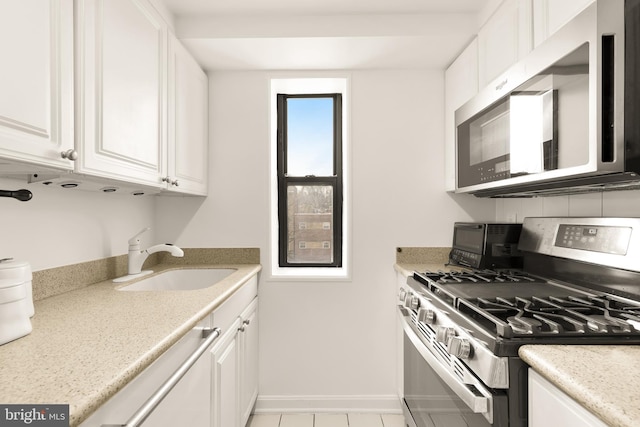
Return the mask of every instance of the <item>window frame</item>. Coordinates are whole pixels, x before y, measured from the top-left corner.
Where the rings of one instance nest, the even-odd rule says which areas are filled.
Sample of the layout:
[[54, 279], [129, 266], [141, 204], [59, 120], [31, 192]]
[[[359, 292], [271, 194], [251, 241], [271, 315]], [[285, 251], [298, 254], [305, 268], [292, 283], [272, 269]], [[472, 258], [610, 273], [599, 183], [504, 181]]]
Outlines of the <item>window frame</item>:
[[[278, 197], [277, 206], [278, 230], [278, 255], [277, 264], [279, 268], [343, 268], [343, 214], [344, 192], [343, 139], [343, 100], [342, 93], [298, 93], [294, 94], [282, 93], [276, 93], [276, 119], [277, 123], [276, 144], [277, 193]], [[287, 100], [297, 98], [333, 98], [333, 176], [288, 176], [287, 171]], [[332, 235], [334, 243], [331, 248], [332, 254], [332, 262], [288, 262], [288, 211], [287, 207], [288, 187], [292, 185], [311, 186], [315, 185], [332, 187], [333, 199], [333, 209], [332, 216], [333, 226]]]

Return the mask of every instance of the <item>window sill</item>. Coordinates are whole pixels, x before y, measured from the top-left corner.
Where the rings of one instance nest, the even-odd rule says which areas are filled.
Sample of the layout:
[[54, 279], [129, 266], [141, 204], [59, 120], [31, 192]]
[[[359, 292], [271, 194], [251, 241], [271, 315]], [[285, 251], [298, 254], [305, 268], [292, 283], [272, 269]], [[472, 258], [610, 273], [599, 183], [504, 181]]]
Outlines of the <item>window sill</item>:
[[271, 275], [266, 280], [271, 281], [334, 281], [338, 282], [351, 281], [351, 277], [349, 272], [345, 267], [340, 268], [318, 267], [319, 268], [309, 267], [272, 267]]

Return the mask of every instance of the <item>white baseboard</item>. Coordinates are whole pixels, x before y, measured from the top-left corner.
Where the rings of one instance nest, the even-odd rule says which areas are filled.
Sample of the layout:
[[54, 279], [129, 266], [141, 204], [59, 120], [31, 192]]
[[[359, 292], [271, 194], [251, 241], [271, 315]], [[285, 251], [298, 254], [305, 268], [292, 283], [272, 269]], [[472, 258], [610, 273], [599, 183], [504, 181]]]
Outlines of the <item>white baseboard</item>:
[[264, 396], [260, 395], [257, 399], [253, 412], [257, 414], [280, 413], [381, 413], [401, 414], [402, 412], [399, 398], [395, 395], [380, 395], [372, 396], [368, 395], [326, 396], [319, 395], [301, 396], [277, 395]]

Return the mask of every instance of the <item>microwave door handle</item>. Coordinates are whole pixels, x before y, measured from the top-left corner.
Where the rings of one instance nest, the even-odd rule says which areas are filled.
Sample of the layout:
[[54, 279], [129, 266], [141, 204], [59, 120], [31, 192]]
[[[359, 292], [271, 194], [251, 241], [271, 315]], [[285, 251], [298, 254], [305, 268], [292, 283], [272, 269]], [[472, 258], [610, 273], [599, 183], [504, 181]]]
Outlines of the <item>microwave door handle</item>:
[[[472, 412], [484, 415], [487, 420], [491, 423], [493, 422], [493, 414], [490, 403], [491, 398], [483, 396], [479, 396], [472, 392], [469, 388], [442, 365], [431, 352], [422, 342], [405, 319], [402, 319], [403, 327], [406, 335], [411, 341], [415, 348], [434, 371], [461, 400], [470, 408]], [[482, 389], [475, 385], [478, 390]]]

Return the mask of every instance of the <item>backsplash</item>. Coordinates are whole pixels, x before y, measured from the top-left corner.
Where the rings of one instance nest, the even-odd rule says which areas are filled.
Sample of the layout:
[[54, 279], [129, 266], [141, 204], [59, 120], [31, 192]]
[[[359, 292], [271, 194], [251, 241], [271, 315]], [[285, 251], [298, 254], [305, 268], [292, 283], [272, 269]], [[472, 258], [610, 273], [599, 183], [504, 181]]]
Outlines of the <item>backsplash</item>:
[[448, 260], [450, 250], [451, 252], [451, 247], [396, 247], [396, 263], [401, 264], [445, 264]]
[[525, 217], [547, 217], [551, 216], [560, 217], [566, 216], [571, 217], [585, 216], [590, 217], [640, 217], [640, 191], [628, 191], [616, 191], [552, 197], [528, 198], [496, 199], [496, 222], [516, 222], [521, 223]]
[[[127, 255], [112, 257], [33, 272], [33, 297], [34, 301], [40, 300], [121, 276], [127, 274]], [[260, 264], [260, 252], [259, 248], [185, 248], [183, 258], [172, 257], [167, 253], [157, 253], [150, 255], [142, 267], [148, 269], [158, 264], [185, 265], [210, 264]]]

